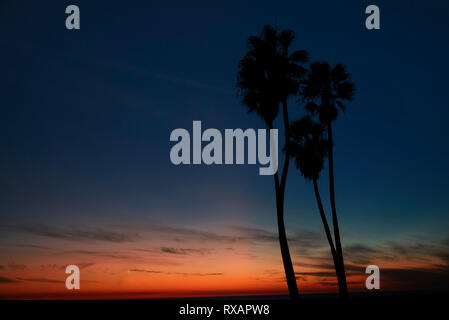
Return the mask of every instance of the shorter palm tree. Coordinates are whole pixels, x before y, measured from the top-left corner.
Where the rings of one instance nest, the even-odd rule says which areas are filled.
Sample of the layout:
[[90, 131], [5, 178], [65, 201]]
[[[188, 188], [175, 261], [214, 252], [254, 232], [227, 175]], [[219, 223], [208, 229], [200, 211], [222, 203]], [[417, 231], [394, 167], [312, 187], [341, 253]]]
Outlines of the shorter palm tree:
[[344, 260], [337, 215], [335, 199], [334, 174], [333, 147], [333, 142], [332, 125], [339, 115], [339, 111], [345, 112], [346, 108], [346, 102], [350, 101], [354, 98], [355, 87], [343, 64], [338, 64], [332, 67], [326, 62], [315, 62], [310, 65], [310, 71], [306, 81], [303, 82], [302, 93], [303, 99], [307, 102], [305, 109], [313, 116], [317, 115], [320, 122], [327, 131], [328, 148], [329, 189], [336, 254], [337, 254], [337, 276], [339, 280], [339, 288], [341, 297], [346, 298], [348, 294], [344, 263]]
[[328, 222], [325, 213], [321, 199], [317, 182], [324, 165], [324, 160], [328, 155], [329, 143], [324, 137], [325, 128], [321, 123], [313, 121], [310, 116], [306, 116], [298, 120], [293, 122], [290, 126], [291, 141], [287, 147], [288, 154], [294, 159], [297, 168], [305, 179], [313, 182], [314, 191], [320, 215], [325, 231], [330, 248], [336, 271], [337, 277], [340, 273], [338, 259]]

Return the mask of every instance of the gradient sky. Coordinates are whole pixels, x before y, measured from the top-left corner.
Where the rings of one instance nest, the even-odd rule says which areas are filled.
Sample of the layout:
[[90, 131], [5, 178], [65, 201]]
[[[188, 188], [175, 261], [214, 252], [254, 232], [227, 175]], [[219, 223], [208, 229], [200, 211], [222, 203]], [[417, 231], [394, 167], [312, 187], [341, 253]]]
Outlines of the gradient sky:
[[[265, 23], [295, 30], [297, 37], [293, 48], [308, 50], [312, 59], [345, 64], [356, 86], [356, 98], [335, 125], [335, 172], [337, 205], [351, 288], [363, 291], [365, 265], [379, 264], [387, 290], [439, 288], [448, 284], [449, 238], [449, 143], [446, 123], [449, 116], [448, 79], [448, 1], [421, 2], [349, 1], [343, 5], [333, 1], [153, 1], [102, 1], [50, 2], [3, 1], [0, 5], [0, 93], [0, 297], [42, 297], [66, 295], [64, 265], [80, 264], [85, 289], [76, 294], [99, 297], [118, 296], [167, 296], [265, 293], [286, 293], [277, 239], [273, 179], [258, 175], [258, 166], [172, 166], [169, 157], [171, 130], [181, 127], [191, 130], [192, 120], [201, 120], [204, 128], [263, 128], [263, 122], [240, 105], [236, 87], [237, 63], [245, 53], [247, 36], [258, 34]], [[289, 175], [286, 196], [286, 221], [299, 287], [306, 292], [335, 292], [335, 282], [311, 184], [304, 181], [292, 165]], [[381, 11], [381, 30], [367, 31], [364, 25], [366, 5], [377, 4]], [[81, 30], [65, 30], [65, 6], [76, 3], [81, 9]], [[300, 116], [301, 107], [294, 98], [290, 103], [290, 119]], [[320, 182], [323, 200], [328, 200], [325, 174]]]

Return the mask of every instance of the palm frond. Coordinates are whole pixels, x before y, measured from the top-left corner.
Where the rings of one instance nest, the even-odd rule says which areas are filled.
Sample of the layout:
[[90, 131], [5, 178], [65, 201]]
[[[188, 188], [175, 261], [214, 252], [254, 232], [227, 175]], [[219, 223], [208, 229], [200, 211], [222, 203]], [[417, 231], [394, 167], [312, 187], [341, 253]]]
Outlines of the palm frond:
[[327, 124], [335, 120], [338, 116], [339, 108], [343, 113], [346, 109], [345, 101], [350, 101], [354, 98], [355, 88], [353, 83], [350, 79], [350, 75], [346, 71], [344, 64], [338, 64], [332, 67], [326, 62], [313, 62], [310, 66], [310, 71], [306, 80], [302, 83], [301, 90], [303, 98], [306, 102], [305, 110], [312, 115], [318, 114], [318, 118], [323, 124]]
[[279, 104], [287, 99], [288, 96], [298, 93], [299, 87], [299, 83], [305, 76], [306, 70], [300, 63], [306, 61], [307, 53], [304, 51], [294, 51], [293, 56], [288, 54], [288, 50], [294, 38], [294, 33], [290, 30], [285, 30], [280, 32], [268, 25], [263, 28], [260, 36], [253, 36], [249, 37], [247, 42], [248, 50], [246, 54], [240, 61], [238, 65], [237, 85], [241, 98], [241, 102], [248, 107], [248, 112], [255, 112], [268, 123], [272, 123], [279, 112]]

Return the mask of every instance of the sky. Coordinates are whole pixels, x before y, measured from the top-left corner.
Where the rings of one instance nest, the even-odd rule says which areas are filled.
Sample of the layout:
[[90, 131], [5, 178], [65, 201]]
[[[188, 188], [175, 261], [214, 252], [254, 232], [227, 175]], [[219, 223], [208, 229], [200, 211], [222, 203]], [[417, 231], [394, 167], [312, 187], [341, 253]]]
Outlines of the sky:
[[[170, 132], [178, 127], [192, 131], [192, 121], [200, 119], [204, 128], [264, 128], [264, 123], [241, 104], [236, 86], [238, 61], [245, 55], [247, 37], [259, 34], [265, 24], [296, 31], [293, 49], [307, 49], [312, 60], [344, 63], [356, 87], [355, 98], [334, 125], [336, 198], [350, 291], [364, 291], [365, 267], [371, 263], [380, 266], [382, 290], [447, 289], [449, 254], [449, 169], [449, 145], [446, 120], [449, 116], [448, 79], [448, 1], [410, 1], [406, 2], [378, 1], [337, 1], [134, 1], [57, 1], [2, 1], [0, 5], [0, 96], [0, 298], [74, 298], [155, 297], [266, 294], [287, 294], [277, 236], [273, 177], [258, 175], [258, 165], [174, 166], [170, 161]], [[287, 231], [300, 293], [337, 292], [336, 282], [311, 183], [304, 180], [292, 164], [288, 175], [285, 210]], [[65, 290], [65, 265], [76, 264], [81, 267], [82, 289], [76, 292]], [[65, 6], [78, 4], [81, 14], [81, 30], [65, 29]], [[365, 8], [372, 3], [380, 7], [381, 30], [365, 29]], [[290, 120], [300, 117], [303, 106], [295, 97], [289, 101]], [[323, 174], [318, 184], [329, 214], [327, 174]]]

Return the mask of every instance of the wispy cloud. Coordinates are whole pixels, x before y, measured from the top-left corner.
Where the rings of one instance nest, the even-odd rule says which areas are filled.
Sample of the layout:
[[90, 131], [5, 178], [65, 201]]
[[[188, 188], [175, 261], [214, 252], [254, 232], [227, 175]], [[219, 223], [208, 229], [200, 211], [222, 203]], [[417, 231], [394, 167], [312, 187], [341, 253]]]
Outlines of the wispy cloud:
[[445, 242], [440, 239], [408, 239], [400, 242], [398, 241], [387, 241], [383, 243], [375, 245], [370, 245], [358, 243], [349, 245], [344, 248], [346, 260], [355, 264], [364, 265], [370, 264], [374, 261], [403, 261], [433, 264], [438, 262], [449, 266], [449, 245], [446, 245]]
[[[237, 232], [236, 240], [245, 240], [257, 242], [270, 242], [277, 243], [278, 239], [278, 235], [277, 232], [259, 228], [248, 227], [242, 226], [230, 226], [232, 230]], [[288, 242], [294, 243], [310, 248], [314, 248], [323, 246], [324, 242], [323, 243], [324, 238], [322, 234], [313, 230], [307, 229], [297, 229], [289, 232]]]
[[276, 233], [264, 229], [239, 226], [230, 226], [230, 229], [238, 234], [238, 236], [234, 237], [237, 239], [235, 240], [245, 241], [243, 240], [258, 242], [276, 242], [278, 238], [276, 234]]
[[200, 254], [201, 255], [209, 254], [210, 253], [210, 249], [202, 248], [198, 249], [186, 248], [181, 248], [165, 247], [161, 247], [160, 250], [161, 252], [166, 253], [180, 255]]
[[182, 241], [186, 239], [205, 241], [220, 242], [234, 242], [238, 240], [238, 238], [230, 235], [225, 235], [217, 233], [199, 230], [190, 228], [176, 227], [164, 225], [156, 224], [144, 224], [137, 227], [143, 232], [148, 232], [159, 239], [168, 238], [175, 240]]
[[137, 269], [131, 269], [129, 271], [134, 272], [138, 272], [151, 273], [156, 274], [165, 273], [162, 271], [153, 270]]
[[2, 227], [34, 235], [50, 238], [74, 241], [101, 241], [117, 243], [130, 242], [137, 240], [140, 236], [135, 233], [129, 233], [121, 232], [99, 228], [83, 227], [72, 226], [68, 227], [59, 227], [44, 225], [8, 225]]
[[354, 244], [345, 247], [345, 252], [348, 254], [369, 254], [378, 253], [378, 250], [377, 250], [372, 247], [366, 245], [360, 244]]
[[156, 74], [155, 77], [159, 79], [165, 80], [175, 84], [178, 84], [195, 88], [206, 89], [222, 93], [232, 94], [233, 92], [232, 90], [214, 85], [209, 84], [189, 79], [182, 78], [177, 76], [166, 74]]
[[1, 276], [0, 277], [0, 284], [4, 284], [13, 283], [19, 282], [17, 280]]
[[93, 69], [91, 68], [100, 66], [104, 68], [107, 68], [116, 72], [123, 73], [140, 77], [147, 77], [162, 80], [183, 86], [194, 88], [210, 90], [215, 92], [229, 94], [235, 94], [233, 88], [228, 88], [208, 83], [207, 81], [202, 81], [194, 80], [190, 77], [181, 77], [178, 75], [163, 73], [158, 73], [150, 69], [146, 66], [136, 65], [115, 61], [106, 61], [103, 59], [89, 59], [83, 58], [83, 62], [77, 57], [70, 58], [78, 62], [89, 63], [87, 67], [89, 71]]
[[[353, 243], [344, 247], [346, 273], [348, 277], [348, 284], [358, 287], [363, 286], [363, 281], [357, 280], [366, 278], [365, 270], [367, 265], [377, 264], [380, 269], [381, 283], [391, 289], [401, 290], [424, 289], [444, 289], [449, 287], [449, 266], [447, 258], [449, 254], [449, 243], [440, 239], [422, 239], [422, 237], [414, 237], [398, 241], [388, 241], [376, 244]], [[322, 250], [315, 251], [306, 258], [315, 262], [295, 262], [295, 267], [297, 278], [307, 282], [309, 277], [314, 277], [318, 279], [318, 284], [325, 286], [335, 286], [337, 282], [335, 271], [329, 252]]]
[[422, 290], [425, 289], [430, 289], [434, 290], [439, 289], [447, 290], [449, 287], [449, 270], [446, 268], [417, 268], [413, 269], [393, 268], [382, 268], [380, 271], [382, 281], [385, 281], [395, 287], [403, 289], [414, 289], [418, 288]]
[[225, 274], [220, 272], [206, 273], [190, 273], [176, 272], [168, 273], [169, 274], [174, 274], [184, 276], [217, 276], [221, 276]]
[[22, 248], [36, 249], [45, 250], [52, 250], [52, 248], [44, 246], [39, 245], [27, 244], [14, 244], [11, 246]]
[[15, 279], [22, 281], [29, 282], [33, 282], [50, 283], [62, 283], [63, 281], [64, 280], [59, 280], [43, 278], [24, 278], [18, 277]]
[[85, 269], [94, 265], [96, 264], [92, 262], [79, 262], [81, 263], [76, 263], [77, 266], [81, 269]]
[[178, 272], [167, 272], [156, 270], [136, 269], [131, 269], [128, 271], [133, 272], [138, 272], [156, 274], [174, 275], [187, 276], [201, 276], [199, 277], [206, 276], [220, 276], [224, 274], [224, 273], [219, 272], [203, 273], [198, 273]]
[[23, 264], [9, 263], [8, 266], [10, 269], [15, 270], [22, 270], [26, 269], [26, 265]]
[[66, 251], [65, 253], [77, 254], [84, 255], [96, 256], [109, 258], [120, 259], [128, 259], [131, 257], [130, 256], [123, 254], [115, 252], [103, 251], [80, 250], [72, 250], [70, 251]]

